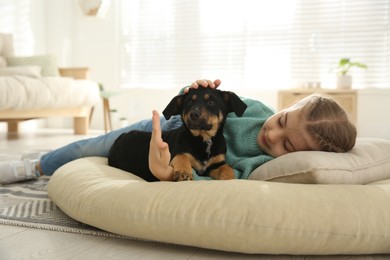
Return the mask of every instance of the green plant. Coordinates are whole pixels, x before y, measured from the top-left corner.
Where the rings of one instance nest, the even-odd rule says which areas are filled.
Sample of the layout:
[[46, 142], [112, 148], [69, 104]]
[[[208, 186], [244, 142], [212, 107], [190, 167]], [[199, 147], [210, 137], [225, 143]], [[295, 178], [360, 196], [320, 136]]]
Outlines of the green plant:
[[349, 71], [352, 67], [356, 67], [366, 69], [367, 67], [366, 65], [358, 62], [352, 62], [350, 58], [341, 58], [336, 68], [338, 73], [338, 75], [347, 75]]

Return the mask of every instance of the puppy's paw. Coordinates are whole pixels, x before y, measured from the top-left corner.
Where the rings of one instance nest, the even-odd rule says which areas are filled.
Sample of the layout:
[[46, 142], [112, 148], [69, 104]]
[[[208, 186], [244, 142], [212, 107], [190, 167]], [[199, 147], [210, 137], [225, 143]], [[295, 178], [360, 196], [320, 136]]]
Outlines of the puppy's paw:
[[173, 181], [188, 181], [193, 180], [193, 176], [192, 173], [187, 172], [183, 171], [183, 172], [178, 171], [174, 171], [173, 176]]
[[234, 171], [230, 165], [224, 164], [216, 169], [212, 170], [209, 175], [214, 179], [219, 180], [226, 180], [235, 179]]
[[235, 179], [235, 176], [233, 171], [229, 172], [231, 171], [224, 171], [220, 173], [219, 180], [226, 180]]

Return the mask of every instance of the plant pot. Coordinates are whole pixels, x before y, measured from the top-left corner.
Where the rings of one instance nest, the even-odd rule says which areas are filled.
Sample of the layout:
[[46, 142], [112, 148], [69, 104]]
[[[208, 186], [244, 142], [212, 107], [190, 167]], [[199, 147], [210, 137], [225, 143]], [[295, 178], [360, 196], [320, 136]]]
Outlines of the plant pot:
[[119, 119], [120, 121], [120, 127], [122, 128], [128, 126], [128, 122], [127, 118], [121, 118]]
[[115, 130], [119, 128], [118, 125], [119, 121], [118, 112], [116, 109], [111, 109], [110, 111], [110, 115], [112, 127], [112, 130]]
[[339, 75], [337, 78], [337, 88], [342, 89], [351, 89], [352, 85], [352, 79], [350, 75]]

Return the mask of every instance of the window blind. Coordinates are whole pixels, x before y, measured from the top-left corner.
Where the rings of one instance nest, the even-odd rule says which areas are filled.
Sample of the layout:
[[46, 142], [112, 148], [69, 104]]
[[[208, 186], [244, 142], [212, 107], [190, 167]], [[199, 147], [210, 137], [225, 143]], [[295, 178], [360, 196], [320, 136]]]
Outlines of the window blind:
[[347, 57], [367, 65], [369, 69], [352, 69], [353, 83], [354, 88], [373, 87], [390, 88], [390, 0], [279, 0], [269, 1], [247, 0], [166, 0], [162, 1], [146, 0], [122, 0], [120, 4], [121, 38], [121, 78], [123, 87], [164, 88], [183, 86], [197, 79], [204, 78], [212, 79], [220, 78], [225, 86], [232, 88], [267, 89], [288, 88], [292, 86], [299, 86], [309, 81], [320, 81], [323, 87], [336, 87], [336, 72], [332, 70], [341, 58]]
[[31, 7], [32, 3], [28, 0], [1, 0], [0, 17], [0, 32], [13, 34], [13, 43], [14, 47], [15, 55], [31, 55], [34, 50], [34, 43], [33, 32], [31, 26]]

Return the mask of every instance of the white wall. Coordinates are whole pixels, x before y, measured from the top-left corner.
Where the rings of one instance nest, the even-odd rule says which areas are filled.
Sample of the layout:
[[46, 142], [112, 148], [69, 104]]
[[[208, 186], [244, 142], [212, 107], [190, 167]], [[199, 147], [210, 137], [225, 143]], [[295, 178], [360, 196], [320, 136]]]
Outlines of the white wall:
[[[31, 6], [31, 28], [34, 39], [34, 50], [36, 54], [47, 53], [57, 54], [59, 66], [68, 67], [88, 66], [91, 70], [90, 78], [95, 81], [103, 83], [106, 89], [121, 92], [118, 96], [111, 98], [111, 108], [119, 109], [119, 117], [126, 117], [132, 122], [149, 117], [153, 108], [161, 112], [173, 96], [177, 94], [181, 86], [175, 86], [167, 90], [143, 90], [139, 89], [123, 90], [119, 88], [120, 83], [119, 78], [120, 74], [119, 67], [119, 36], [120, 29], [117, 15], [117, 1], [113, 1], [107, 14], [104, 18], [90, 17], [84, 16], [80, 9], [78, 0], [34, 0]], [[369, 136], [390, 139], [390, 124], [387, 119], [387, 112], [390, 108], [390, 90], [372, 90], [368, 89], [359, 91], [358, 102], [358, 126], [359, 136]], [[276, 108], [277, 90], [249, 91], [236, 90], [237, 94], [260, 100]], [[102, 105], [96, 107], [92, 123], [92, 128], [103, 128], [103, 120]], [[72, 119], [51, 119], [45, 124], [50, 127], [71, 127]], [[20, 31], [18, 39], [22, 38]], [[189, 83], [194, 80], [189, 78]], [[0, 29], [4, 28], [0, 23]]]
[[364, 137], [374, 137], [379, 138], [390, 139], [390, 118], [389, 114], [390, 108], [390, 89], [361, 89], [358, 93], [358, 120], [357, 127], [359, 136]]

